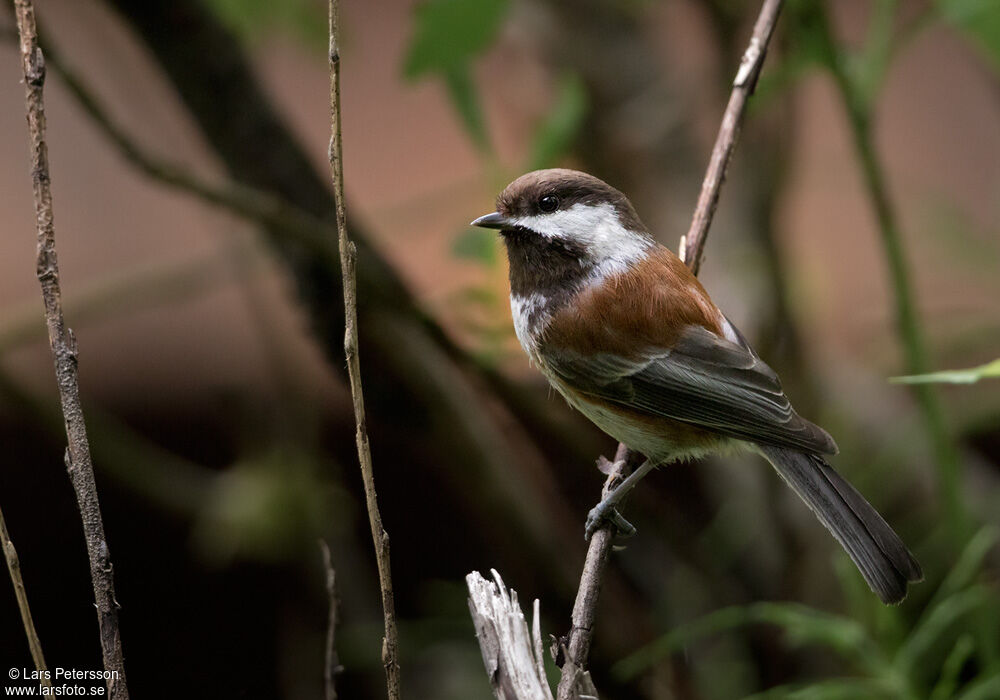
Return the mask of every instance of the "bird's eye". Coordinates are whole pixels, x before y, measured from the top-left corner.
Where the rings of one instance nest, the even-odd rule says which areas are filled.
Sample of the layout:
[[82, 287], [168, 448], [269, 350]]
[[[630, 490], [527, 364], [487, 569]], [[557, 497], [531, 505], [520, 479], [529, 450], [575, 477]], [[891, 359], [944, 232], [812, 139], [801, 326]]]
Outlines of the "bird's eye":
[[556, 196], [552, 195], [545, 195], [538, 200], [538, 206], [541, 211], [547, 213], [555, 211], [558, 206], [558, 200]]

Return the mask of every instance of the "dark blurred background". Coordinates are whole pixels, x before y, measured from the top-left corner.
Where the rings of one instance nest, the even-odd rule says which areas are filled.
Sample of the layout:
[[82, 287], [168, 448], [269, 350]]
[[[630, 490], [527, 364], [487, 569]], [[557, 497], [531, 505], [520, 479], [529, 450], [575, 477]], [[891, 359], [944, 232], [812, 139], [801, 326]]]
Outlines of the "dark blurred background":
[[[602, 698], [641, 698], [1000, 698], [1000, 396], [995, 379], [918, 389], [888, 382], [893, 376], [982, 365], [1000, 355], [1000, 6], [987, 0], [800, 0], [786, 3], [708, 241], [702, 280], [778, 373], [800, 412], [830, 429], [843, 449], [836, 463], [916, 551], [928, 577], [898, 609], [881, 607], [832, 539], [760, 459], [745, 457], [671, 466], [648, 478], [627, 509], [640, 534], [613, 557], [602, 596], [591, 666]], [[80, 379], [116, 581], [128, 681], [134, 697], [320, 698], [327, 601], [318, 539], [329, 541], [338, 582], [341, 697], [383, 698], [380, 604], [341, 348], [343, 310], [336, 262], [324, 241], [333, 206], [326, 156], [329, 125], [325, 3], [306, 0], [38, 0], [49, 66], [46, 96], [57, 237], [67, 318], [80, 344]], [[720, 118], [759, 3], [721, 0], [451, 0], [346, 2], [343, 6], [343, 120], [347, 208], [360, 260], [361, 354], [382, 517], [390, 534], [405, 697], [444, 699], [491, 697], [465, 601], [464, 574], [496, 567], [525, 602], [540, 597], [545, 634], [565, 634], [585, 550], [582, 523], [603, 482], [593, 462], [615, 446], [555, 397], [522, 355], [511, 330], [504, 253], [492, 235], [466, 226], [510, 179], [532, 167], [563, 165], [591, 171], [626, 192], [651, 230], [672, 249], [687, 226]], [[34, 268], [34, 227], [20, 71], [10, 12], [0, 12], [0, 500], [17, 551], [49, 665], [99, 669], [100, 653], [80, 519], [62, 462], [64, 443]], [[32, 666], [13, 595], [0, 594], [0, 658], [7, 667]], [[916, 322], [899, 332], [900, 297], [912, 299]], [[264, 215], [245, 200], [284, 204]], [[893, 220], [875, 218], [874, 201], [885, 203]]]

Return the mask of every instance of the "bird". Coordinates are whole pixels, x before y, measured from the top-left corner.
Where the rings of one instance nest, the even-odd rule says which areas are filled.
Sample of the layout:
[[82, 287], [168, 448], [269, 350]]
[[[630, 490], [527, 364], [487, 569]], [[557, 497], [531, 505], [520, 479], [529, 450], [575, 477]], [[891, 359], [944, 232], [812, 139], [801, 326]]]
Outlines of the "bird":
[[795, 413], [774, 371], [759, 358], [745, 338], [714, 303], [700, 282], [680, 259], [652, 237], [626, 196], [597, 177], [575, 170], [557, 168], [533, 171], [516, 178], [497, 197], [495, 211], [475, 219], [470, 225], [497, 230], [506, 247], [509, 264], [510, 302], [515, 334], [528, 357], [567, 402], [612, 437], [646, 459], [589, 513], [584, 533], [588, 538], [608, 520], [624, 535], [635, 532], [615, 508], [640, 479], [658, 466], [721, 452], [748, 450], [762, 455], [840, 543], [874, 593], [886, 604], [897, 604], [905, 598], [908, 584], [923, 580], [922, 569], [901, 539], [860, 493], [832, 468], [827, 458], [839, 450], [829, 433]]

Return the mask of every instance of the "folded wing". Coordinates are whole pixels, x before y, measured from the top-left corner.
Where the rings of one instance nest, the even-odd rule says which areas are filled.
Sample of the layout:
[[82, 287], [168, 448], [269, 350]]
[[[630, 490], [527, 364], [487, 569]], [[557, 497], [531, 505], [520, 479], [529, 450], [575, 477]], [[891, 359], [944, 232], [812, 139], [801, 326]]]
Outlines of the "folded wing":
[[759, 358], [737, 332], [738, 342], [732, 342], [699, 325], [685, 327], [672, 349], [650, 347], [631, 359], [609, 352], [583, 354], [564, 348], [546, 348], [546, 364], [563, 381], [583, 393], [652, 415], [683, 421], [732, 437], [759, 443], [791, 448], [814, 454], [835, 454], [838, 448], [828, 433], [795, 413], [783, 391], [776, 374]]

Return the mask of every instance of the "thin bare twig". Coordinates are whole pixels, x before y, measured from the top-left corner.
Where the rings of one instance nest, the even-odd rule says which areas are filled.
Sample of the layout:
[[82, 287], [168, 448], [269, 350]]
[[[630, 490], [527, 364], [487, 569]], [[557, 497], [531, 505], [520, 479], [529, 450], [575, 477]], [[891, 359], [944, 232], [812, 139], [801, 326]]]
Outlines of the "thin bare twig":
[[20, 568], [19, 558], [8, 531], [2, 509], [0, 509], [0, 541], [6, 561], [9, 573], [14, 589], [24, 628], [35, 667], [41, 677], [40, 681], [43, 686], [51, 687], [51, 682], [47, 673], [43, 673], [47, 668], [42, 650], [41, 643], [34, 625]]
[[[748, 100], [754, 89], [782, 4], [782, 0], [764, 0], [748, 47], [744, 53], [722, 121], [689, 231], [680, 241], [679, 255], [696, 275], [699, 270], [705, 240], [715, 211], [726, 170], [736, 143]], [[579, 696], [575, 679], [586, 666], [603, 573], [611, 550], [614, 533], [613, 526], [608, 525], [595, 532], [590, 542], [574, 606], [571, 629], [565, 646], [567, 657], [557, 694], [558, 700], [570, 700]], [[605, 494], [613, 483], [627, 475], [632, 456], [624, 444], [619, 444], [615, 460], [616, 467], [609, 475], [604, 487]]]
[[395, 616], [390, 561], [389, 537], [383, 526], [377, 500], [370, 447], [367, 431], [358, 350], [356, 275], [356, 247], [347, 234], [344, 194], [340, 102], [339, 0], [329, 0], [329, 48], [331, 135], [329, 153], [335, 198], [336, 218], [344, 293], [345, 315], [345, 332], [344, 345], [357, 428], [356, 439], [369, 519], [374, 543], [383, 605], [385, 636], [383, 640], [382, 659], [386, 675], [388, 699], [400, 700], [400, 669], [398, 661], [398, 634]]
[[323, 558], [329, 607], [325, 652], [324, 675], [325, 700], [337, 700], [337, 694], [335, 686], [335, 676], [343, 669], [339, 664], [335, 641], [336, 629], [338, 622], [338, 604], [336, 590], [336, 573], [332, 563], [331, 553], [327, 542], [321, 539], [319, 542]]
[[782, 4], [782, 0], [765, 0], [755, 24], [749, 45], [743, 55], [717, 137], [690, 227], [679, 246], [679, 255], [695, 274], [699, 272], [704, 245], [718, 201], [719, 195], [738, 136], [748, 100], [755, 87]]
[[34, 10], [31, 0], [15, 0], [15, 5], [25, 86], [31, 153], [31, 169], [38, 241], [36, 274], [41, 286], [46, 319], [68, 442], [65, 460], [81, 513], [96, 604], [104, 665], [110, 676], [107, 682], [109, 696], [114, 700], [126, 700], [129, 696], [126, 684], [118, 621], [118, 603], [115, 597], [111, 561], [103, 525], [79, 391], [77, 369], [78, 351], [76, 341], [63, 316], [55, 242], [52, 200], [45, 134], [46, 126], [43, 98], [45, 63], [38, 41]]

